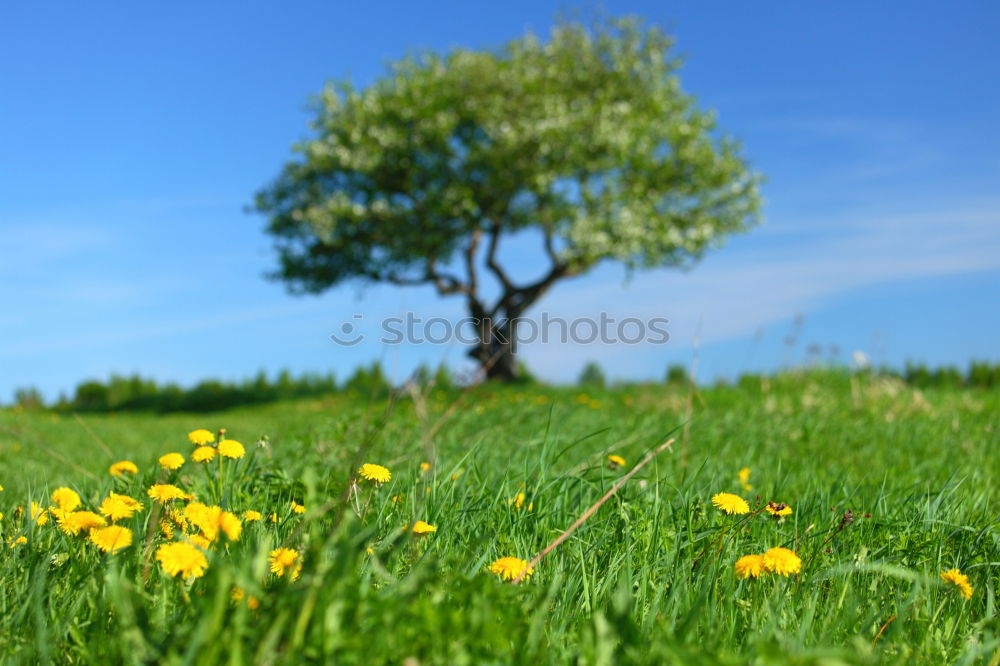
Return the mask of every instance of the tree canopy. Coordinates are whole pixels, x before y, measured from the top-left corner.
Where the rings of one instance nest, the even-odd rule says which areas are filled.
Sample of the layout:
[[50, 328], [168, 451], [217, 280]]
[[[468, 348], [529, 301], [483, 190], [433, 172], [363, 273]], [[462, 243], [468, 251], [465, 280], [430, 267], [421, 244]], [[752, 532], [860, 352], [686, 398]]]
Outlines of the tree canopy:
[[[578, 24], [559, 24], [545, 42], [529, 34], [493, 51], [456, 50], [446, 55], [429, 53], [397, 61], [386, 75], [361, 90], [345, 82], [329, 85], [319, 96], [311, 136], [301, 142], [275, 182], [257, 194], [257, 208], [269, 217], [268, 230], [276, 239], [280, 266], [274, 275], [296, 292], [316, 293], [351, 279], [404, 285], [433, 284], [441, 294], [464, 295], [472, 317], [514, 321], [559, 279], [582, 273], [602, 260], [615, 260], [633, 269], [690, 265], [730, 233], [746, 230], [759, 217], [758, 177], [743, 158], [736, 142], [716, 132], [714, 115], [697, 107], [694, 98], [681, 89], [670, 36], [631, 18], [589, 27]], [[499, 264], [497, 250], [502, 237], [527, 229], [536, 229], [549, 264], [537, 279], [524, 283]], [[500, 296], [492, 303], [483, 302], [480, 272], [490, 274], [500, 286]], [[504, 349], [485, 342], [471, 354], [485, 363]], [[481, 328], [485, 338], [500, 330], [493, 322]], [[504, 375], [514, 365], [504, 360]]]

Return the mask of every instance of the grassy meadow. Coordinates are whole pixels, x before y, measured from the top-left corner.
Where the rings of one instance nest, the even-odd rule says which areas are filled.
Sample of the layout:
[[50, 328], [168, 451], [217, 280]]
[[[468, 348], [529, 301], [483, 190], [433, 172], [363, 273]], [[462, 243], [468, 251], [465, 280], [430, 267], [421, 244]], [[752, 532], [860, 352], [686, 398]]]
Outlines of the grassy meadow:
[[[894, 379], [818, 371], [784, 374], [742, 388], [712, 387], [690, 397], [685, 387], [657, 385], [610, 389], [495, 387], [399, 395], [388, 401], [342, 395], [212, 413], [71, 415], [9, 409], [0, 411], [0, 537], [0, 651], [3, 663], [332, 664], [1000, 664], [1000, 631], [996, 598], [1000, 569], [1000, 392], [958, 388], [918, 391]], [[677, 438], [516, 585], [490, 570], [499, 557], [534, 558], [650, 451], [670, 437]], [[125, 548], [93, 536], [107, 526], [70, 533], [52, 491], [72, 489], [95, 520], [127, 528], [133, 539]], [[738, 558], [784, 547], [798, 555], [798, 573], [737, 577]], [[195, 462], [188, 433], [202, 427], [242, 443], [246, 454]], [[750, 511], [728, 515], [712, 504], [721, 491], [742, 496]], [[139, 500], [143, 507], [109, 517], [109, 492]], [[380, 484], [357, 474], [365, 462], [387, 467], [392, 479]], [[969, 577], [971, 599], [939, 575], [955, 567]], [[157, 483], [194, 496], [159, 502], [147, 493]], [[186, 460], [178, 470], [162, 469], [157, 458], [174, 451]], [[163, 551], [172, 543], [187, 544], [205, 559], [201, 571], [188, 551]], [[786, 503], [793, 513], [779, 519], [764, 509], [768, 501]], [[111, 476], [110, 464], [132, 460], [139, 472]], [[437, 530], [415, 535], [416, 520]]]

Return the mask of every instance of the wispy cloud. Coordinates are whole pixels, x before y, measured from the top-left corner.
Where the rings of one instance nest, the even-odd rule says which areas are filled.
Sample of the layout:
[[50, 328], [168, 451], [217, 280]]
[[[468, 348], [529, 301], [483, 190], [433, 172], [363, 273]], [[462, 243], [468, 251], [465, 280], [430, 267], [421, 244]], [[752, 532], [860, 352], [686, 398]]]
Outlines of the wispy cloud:
[[[688, 347], [692, 342], [698, 322], [702, 322], [702, 343], [712, 344], [747, 336], [770, 324], [823, 308], [831, 299], [876, 284], [1000, 269], [1000, 202], [986, 202], [981, 207], [917, 212], [878, 217], [858, 211], [845, 214], [836, 225], [841, 232], [832, 238], [827, 233], [836, 220], [832, 218], [795, 243], [765, 246], [713, 256], [691, 273], [659, 271], [643, 274], [626, 286], [611, 281], [566, 283], [541, 307], [555, 315], [569, 317], [604, 311], [619, 319], [630, 316], [645, 318], [659, 316], [671, 319], [672, 349]], [[566, 377], [566, 366], [575, 368], [581, 358], [600, 357], [610, 363], [628, 358], [640, 360], [649, 348], [618, 346], [565, 345], [528, 345], [524, 350], [526, 359], [544, 375]]]

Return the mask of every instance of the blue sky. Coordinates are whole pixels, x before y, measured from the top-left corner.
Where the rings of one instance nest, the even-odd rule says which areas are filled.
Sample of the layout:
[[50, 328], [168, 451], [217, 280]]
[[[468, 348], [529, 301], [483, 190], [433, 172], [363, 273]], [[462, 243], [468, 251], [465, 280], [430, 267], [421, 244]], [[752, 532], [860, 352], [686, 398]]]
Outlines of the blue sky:
[[[331, 370], [344, 377], [356, 364], [380, 357], [398, 378], [420, 361], [465, 364], [461, 345], [381, 346], [375, 322], [406, 310], [455, 319], [463, 315], [460, 301], [438, 299], [430, 289], [341, 287], [320, 297], [296, 298], [261, 277], [275, 262], [262, 218], [244, 211], [254, 192], [273, 177], [307, 127], [306, 100], [328, 80], [347, 77], [363, 85], [383, 71], [385, 63], [412, 50], [495, 46], [530, 29], [543, 34], [567, 4], [537, 1], [497, 3], [50, 3], [43, 7], [7, 2], [0, 15], [0, 402], [20, 386], [36, 385], [52, 398], [86, 378], [133, 372], [188, 384], [205, 377], [241, 378], [261, 369]], [[670, 318], [671, 342], [662, 346], [526, 345], [525, 361], [547, 380], [571, 381], [586, 361], [595, 358], [615, 378], [658, 378], [670, 362], [687, 362], [698, 330], [703, 377], [777, 367], [794, 317], [802, 317], [796, 360], [807, 344], [868, 352], [876, 361], [899, 366], [907, 359], [965, 365], [971, 357], [999, 360], [1000, 282], [1000, 87], [998, 81], [1000, 6], [988, 2], [684, 3], [604, 2], [606, 13], [637, 13], [673, 32], [686, 62], [681, 74], [685, 88], [718, 113], [722, 128], [743, 140], [747, 157], [767, 176], [765, 224], [710, 256], [691, 272], [653, 270], [630, 278], [610, 264], [558, 287], [535, 309], [563, 317], [657, 316]], [[349, 350], [333, 345], [327, 336], [357, 312], [370, 339]], [[529, 238], [507, 244], [504, 258], [518, 266], [530, 263]]]

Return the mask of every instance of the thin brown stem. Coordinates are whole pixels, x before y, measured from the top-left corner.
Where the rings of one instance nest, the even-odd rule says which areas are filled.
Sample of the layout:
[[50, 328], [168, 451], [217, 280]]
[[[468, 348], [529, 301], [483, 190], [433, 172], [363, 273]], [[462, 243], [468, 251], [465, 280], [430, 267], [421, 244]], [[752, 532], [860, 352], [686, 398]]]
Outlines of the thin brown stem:
[[884, 623], [877, 633], [873, 639], [873, 646], [886, 630], [891, 623], [895, 620], [897, 616], [895, 615], [890, 616], [888, 620]]
[[542, 551], [536, 555], [512, 582], [514, 584], [519, 584], [528, 571], [538, 564], [545, 556], [561, 544], [614, 495], [641, 469], [663, 451], [671, 448], [676, 438], [671, 438], [651, 451], [630, 471], [617, 482], [604, 496], [591, 506], [568, 528]]
[[73, 416], [76, 421], [101, 448], [102, 448], [109, 458], [114, 458], [115, 456], [111, 450], [86, 424], [78, 413], [74, 412]]

